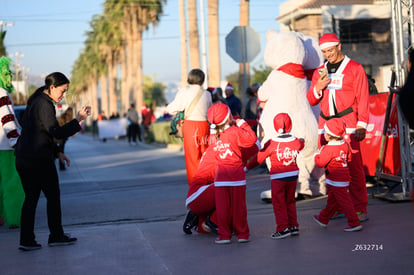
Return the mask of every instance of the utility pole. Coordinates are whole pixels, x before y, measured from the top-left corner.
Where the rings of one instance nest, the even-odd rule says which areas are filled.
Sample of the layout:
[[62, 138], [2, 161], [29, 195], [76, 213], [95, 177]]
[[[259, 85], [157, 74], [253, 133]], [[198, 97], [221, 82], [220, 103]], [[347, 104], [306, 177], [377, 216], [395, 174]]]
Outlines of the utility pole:
[[15, 61], [14, 65], [15, 71], [16, 95], [16, 103], [19, 104], [20, 104], [20, 93], [19, 72], [20, 66], [19, 62], [19, 58], [23, 58], [24, 56], [25, 55], [19, 52], [15, 52], [14, 57], [15, 57]]
[[10, 22], [6, 22], [2, 20], [0, 20], [0, 32], [3, 32], [3, 27], [10, 27], [14, 26], [14, 23], [12, 22], [8, 23]]

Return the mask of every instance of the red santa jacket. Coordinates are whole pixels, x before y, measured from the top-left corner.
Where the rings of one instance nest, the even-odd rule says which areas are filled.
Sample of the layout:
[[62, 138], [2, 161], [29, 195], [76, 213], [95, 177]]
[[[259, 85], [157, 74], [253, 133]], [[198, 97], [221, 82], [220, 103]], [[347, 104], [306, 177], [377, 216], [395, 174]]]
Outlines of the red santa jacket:
[[296, 159], [299, 152], [301, 150], [304, 148], [304, 141], [300, 140], [293, 136], [289, 134], [285, 134], [277, 137], [277, 138], [270, 140], [264, 145], [263, 149], [258, 152], [257, 157], [257, 161], [260, 163], [264, 161], [268, 156], [270, 161], [270, 179], [277, 179], [279, 180], [290, 179], [298, 176], [299, 170], [296, 163]]
[[320, 152], [315, 155], [315, 164], [319, 167], [325, 167], [326, 171], [326, 183], [334, 186], [343, 187], [349, 185], [350, 175], [348, 166], [348, 162], [352, 161], [351, 156], [352, 156], [350, 147], [348, 143], [343, 140], [338, 141], [329, 141], [327, 145], [322, 146]]
[[[345, 58], [335, 74], [328, 74], [332, 81], [326, 88], [322, 90], [322, 94], [320, 97], [315, 88], [316, 83], [319, 77], [318, 70], [314, 72], [310, 88], [307, 93], [307, 99], [312, 106], [320, 103], [321, 114], [319, 118], [319, 125], [320, 133], [323, 133], [323, 129], [326, 119], [336, 115], [343, 118], [346, 128], [348, 134], [355, 132], [356, 127], [361, 128], [367, 128], [369, 114], [368, 101], [369, 94], [368, 81], [363, 67], [358, 63], [345, 56]], [[326, 63], [319, 68], [326, 67]]]
[[[215, 134], [211, 134], [209, 139], [210, 145], [204, 153], [201, 159], [197, 170], [192, 180], [187, 193], [186, 205], [190, 204], [193, 201], [207, 189], [214, 181], [216, 173], [216, 155], [214, 150], [214, 146], [216, 142]], [[255, 156], [259, 150], [260, 144], [257, 143], [252, 146], [247, 148], [241, 148], [242, 157], [243, 161], [243, 166], [246, 166], [248, 170], [252, 169], [258, 165], [257, 161]]]
[[223, 186], [237, 186], [246, 185], [244, 168], [245, 164], [242, 154], [242, 148], [248, 148], [254, 146], [257, 140], [256, 135], [248, 124], [243, 119], [238, 122], [239, 127], [233, 126], [228, 127], [221, 133], [219, 138], [213, 148], [214, 148], [216, 157], [216, 168], [215, 185], [216, 187]]

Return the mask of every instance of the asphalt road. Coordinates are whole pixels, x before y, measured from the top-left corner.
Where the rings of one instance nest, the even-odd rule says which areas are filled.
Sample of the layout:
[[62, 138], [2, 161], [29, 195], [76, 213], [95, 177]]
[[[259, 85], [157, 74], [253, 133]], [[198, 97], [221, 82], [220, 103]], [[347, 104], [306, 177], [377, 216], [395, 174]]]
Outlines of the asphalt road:
[[[312, 215], [318, 213], [326, 203], [326, 197], [297, 202], [300, 236], [273, 241], [269, 236], [274, 232], [275, 224], [272, 206], [261, 201], [258, 194], [270, 186], [268, 175], [260, 168], [248, 173], [247, 201], [248, 217], [251, 234], [251, 243], [239, 244], [234, 239], [231, 245], [215, 245], [213, 235], [195, 233], [186, 236], [181, 230], [186, 211], [184, 204], [187, 188], [184, 160], [181, 148], [141, 144], [129, 146], [125, 140], [109, 140], [105, 143], [97, 140], [88, 135], [78, 135], [68, 141], [66, 151], [72, 162], [68, 170], [60, 172], [63, 221], [65, 230], [80, 239], [74, 246], [47, 248], [48, 231], [44, 196], [40, 199], [37, 211], [35, 231], [39, 242], [43, 244], [43, 249], [24, 253], [18, 250], [18, 229], [11, 230], [4, 226], [0, 227], [0, 274], [203, 274], [404, 274], [414, 274], [414, 208], [411, 202], [394, 203], [369, 197], [369, 221], [363, 223], [364, 229], [360, 232], [345, 233], [346, 219], [331, 221], [327, 229], [323, 229], [312, 220]], [[376, 186], [370, 189], [371, 194], [380, 191]]]

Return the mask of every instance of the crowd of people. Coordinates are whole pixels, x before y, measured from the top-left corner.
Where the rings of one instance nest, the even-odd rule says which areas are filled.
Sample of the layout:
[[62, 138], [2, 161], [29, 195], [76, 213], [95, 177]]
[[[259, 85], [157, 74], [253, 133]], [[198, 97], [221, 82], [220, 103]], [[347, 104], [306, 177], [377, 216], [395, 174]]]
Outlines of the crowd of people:
[[[239, 243], [250, 242], [250, 231], [247, 218], [246, 195], [246, 173], [267, 160], [268, 164], [274, 214], [276, 227], [270, 238], [277, 239], [299, 235], [295, 195], [299, 171], [296, 160], [308, 140], [292, 135], [293, 124], [290, 115], [281, 111], [271, 119], [276, 136], [263, 143], [258, 121], [266, 104], [258, 99], [259, 83], [254, 83], [245, 91], [248, 98], [244, 109], [240, 100], [234, 93], [233, 85], [228, 83], [224, 89], [217, 87], [204, 90], [205, 73], [199, 69], [192, 69], [187, 76], [188, 87], [179, 90], [174, 99], [165, 109], [171, 116], [183, 112], [183, 138], [185, 162], [189, 187], [186, 200], [188, 212], [183, 225], [183, 232], [191, 235], [195, 228], [200, 233], [217, 233], [216, 244], [230, 244], [233, 232]], [[70, 159], [63, 153], [66, 139], [81, 130], [81, 122], [91, 113], [90, 106], [83, 106], [76, 115], [70, 107], [61, 117], [56, 118], [55, 104], [64, 98], [71, 81], [59, 71], [46, 76], [44, 85], [38, 88], [28, 100], [21, 127], [15, 118], [10, 94], [13, 90], [11, 83], [10, 59], [2, 57], [0, 61], [0, 114], [3, 129], [0, 133], [0, 220], [11, 228], [20, 227], [20, 249], [24, 251], [40, 249], [34, 231], [36, 209], [40, 194], [44, 192], [47, 202], [47, 215], [50, 234], [48, 242], [49, 246], [71, 245], [78, 240], [62, 230], [59, 182], [55, 161], [57, 157], [61, 170], [70, 165]], [[365, 138], [368, 121], [369, 82], [362, 66], [342, 53], [341, 42], [334, 33], [326, 33], [319, 39], [319, 47], [326, 61], [315, 70], [306, 97], [310, 105], [320, 105], [318, 124], [319, 151], [314, 156], [315, 165], [325, 169], [328, 200], [325, 208], [313, 216], [314, 222], [325, 228], [331, 219], [347, 217], [346, 233], [362, 230], [361, 222], [368, 220], [366, 184], [359, 143]], [[151, 107], [139, 113], [132, 103], [126, 115], [128, 122], [128, 142], [133, 145], [142, 140], [140, 125], [144, 125], [144, 131], [148, 132], [153, 119], [153, 111]], [[411, 86], [412, 69], [409, 78], [401, 93], [401, 98], [411, 99], [408, 92]], [[408, 105], [401, 103], [404, 112], [412, 127], [412, 113]], [[99, 119], [106, 119], [105, 114], [101, 113]], [[294, 77], [302, 77], [297, 71]]]
[[[297, 219], [295, 193], [299, 170], [296, 159], [306, 143], [304, 139], [295, 137], [291, 132], [292, 121], [288, 113], [278, 113], [273, 119], [273, 126], [277, 134], [264, 144], [260, 143], [262, 137], [255, 132], [262, 107], [266, 108], [266, 102], [259, 102], [256, 95], [260, 85], [256, 83], [246, 91], [249, 99], [246, 105], [243, 120], [240, 100], [234, 95], [232, 85], [226, 85], [224, 100], [218, 88], [210, 88], [211, 106], [207, 100], [201, 109], [203, 122], [207, 120], [210, 127], [210, 133], [204, 132], [203, 140], [207, 141], [205, 146], [197, 152], [197, 158], [192, 158], [191, 173], [187, 167], [189, 190], [187, 194], [186, 205], [189, 210], [183, 225], [183, 231], [190, 235], [194, 229], [201, 233], [213, 232], [218, 235], [215, 241], [218, 245], [231, 243], [232, 231], [240, 243], [249, 242], [249, 230], [245, 198], [246, 186], [245, 173], [266, 160], [268, 161], [273, 206], [276, 224], [275, 232], [271, 234], [272, 240], [299, 235], [299, 224]], [[319, 124], [319, 150], [314, 157], [315, 165], [325, 169], [328, 200], [326, 206], [320, 213], [313, 216], [316, 223], [323, 227], [327, 226], [330, 219], [346, 217], [348, 222], [343, 231], [350, 232], [362, 230], [361, 222], [368, 220], [367, 207], [367, 193], [360, 149], [360, 141], [364, 140], [368, 121], [368, 102], [369, 90], [368, 79], [362, 66], [342, 53], [340, 41], [334, 33], [323, 34], [318, 43], [326, 62], [314, 71], [307, 97], [310, 105], [320, 105]], [[190, 88], [180, 91], [175, 100], [187, 97], [187, 102], [178, 107], [174, 101], [171, 106], [177, 106], [169, 109], [172, 113], [185, 110], [203, 83], [199, 82], [196, 88]], [[194, 152], [185, 151], [186, 159]], [[246, 121], [257, 122], [249, 125]]]

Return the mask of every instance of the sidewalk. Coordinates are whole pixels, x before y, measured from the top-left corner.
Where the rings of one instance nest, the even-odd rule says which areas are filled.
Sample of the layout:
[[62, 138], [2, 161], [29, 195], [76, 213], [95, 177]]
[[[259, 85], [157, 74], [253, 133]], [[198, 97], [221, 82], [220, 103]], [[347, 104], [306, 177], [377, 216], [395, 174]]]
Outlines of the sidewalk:
[[[151, 213], [152, 218], [94, 223], [69, 222], [64, 225], [66, 231], [78, 238], [78, 242], [73, 246], [51, 248], [47, 246], [48, 232], [44, 218], [37, 216], [36, 225], [37, 240], [44, 246], [40, 251], [22, 252], [18, 250], [18, 230], [9, 230], [5, 226], [0, 227], [0, 274], [8, 274], [156, 274], [377, 274], [414, 274], [414, 208], [412, 202], [394, 203], [369, 197], [369, 221], [363, 223], [364, 229], [359, 232], [344, 232], [345, 219], [332, 220], [326, 229], [321, 227], [312, 220], [312, 215], [319, 212], [326, 204], [326, 197], [297, 202], [300, 235], [279, 240], [271, 240], [270, 235], [274, 232], [275, 224], [272, 205], [260, 202], [259, 195], [268, 182], [264, 182], [264, 175], [252, 174], [248, 177], [247, 203], [249, 224], [251, 233], [251, 242], [244, 244], [237, 243], [236, 239], [229, 245], [214, 245], [214, 236], [210, 234], [199, 234], [185, 235], [182, 230], [185, 211], [183, 207], [184, 199], [178, 205], [174, 194], [169, 195], [156, 193], [147, 202], [145, 198], [153, 191], [139, 190], [142, 194], [140, 208], [134, 206], [132, 210], [137, 211], [149, 209], [166, 209], [161, 213]], [[70, 220], [71, 211], [75, 211], [79, 205], [72, 204], [72, 209], [68, 209], [77, 196], [83, 196], [80, 201], [103, 199], [93, 194], [82, 192], [76, 193], [74, 188], [80, 188], [85, 180], [83, 166], [94, 165], [95, 158], [91, 155], [87, 158], [80, 153], [88, 147], [98, 145], [85, 143], [81, 138], [71, 145], [71, 154], [75, 165], [67, 171], [73, 175], [78, 174], [77, 179], [79, 186], [65, 187], [71, 184], [65, 177], [62, 190], [62, 199], [64, 203], [64, 220]], [[183, 154], [177, 150], [165, 149], [155, 150], [143, 147], [135, 149], [141, 154], [155, 152], [161, 158], [171, 158], [169, 163], [180, 166], [176, 159]], [[170, 193], [177, 189], [177, 199], [186, 187], [175, 183], [186, 176], [180, 175], [176, 179], [169, 176], [171, 189], [163, 189]], [[81, 205], [84, 212], [92, 212], [86, 203]], [[119, 207], [106, 201], [101, 206]], [[122, 205], [125, 212], [130, 211], [131, 205]], [[112, 143], [119, 148], [124, 145], [110, 141], [108, 150]], [[45, 212], [44, 205], [39, 205], [40, 211]], [[125, 152], [133, 149], [122, 147]], [[146, 181], [145, 188], [152, 188]], [[74, 192], [68, 195], [68, 189]], [[162, 196], [161, 200], [156, 196]]]

